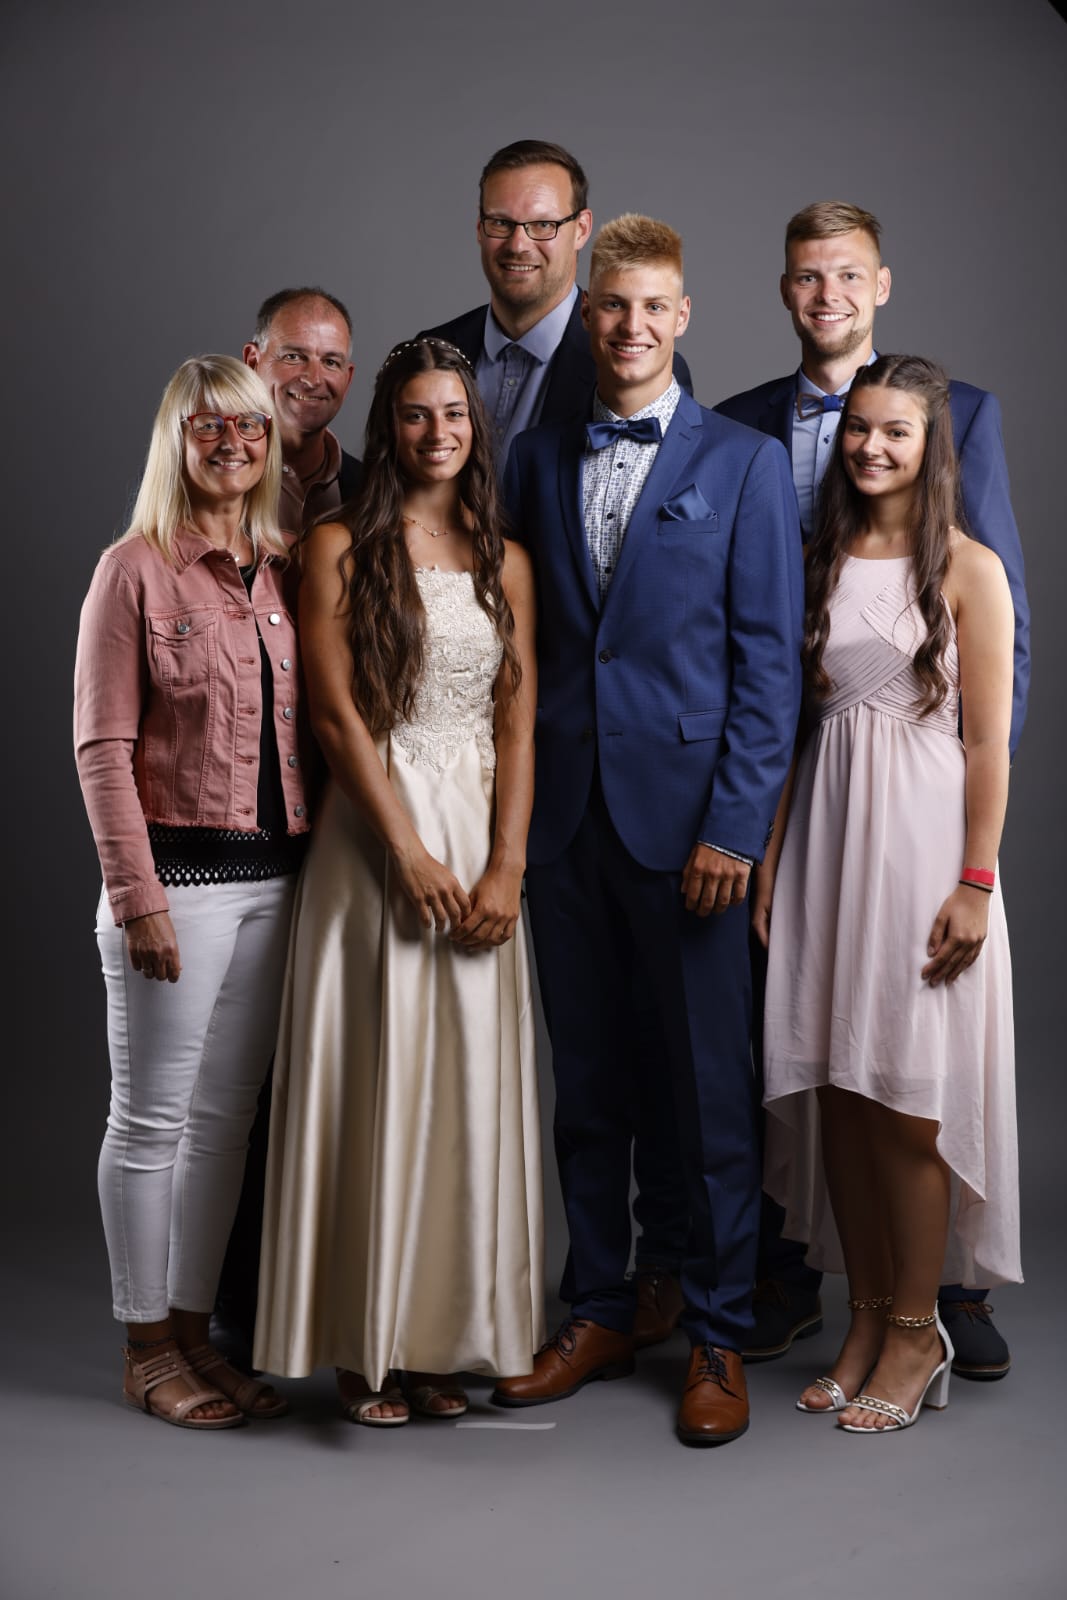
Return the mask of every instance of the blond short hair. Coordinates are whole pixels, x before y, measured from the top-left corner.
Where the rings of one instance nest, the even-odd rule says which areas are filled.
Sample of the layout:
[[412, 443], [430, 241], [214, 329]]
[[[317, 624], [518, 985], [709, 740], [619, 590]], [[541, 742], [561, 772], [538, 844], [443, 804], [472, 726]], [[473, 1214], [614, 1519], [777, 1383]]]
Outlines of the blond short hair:
[[599, 230], [592, 247], [589, 276], [591, 285], [605, 272], [630, 270], [654, 263], [668, 265], [676, 271], [680, 281], [683, 276], [683, 249], [681, 236], [667, 224], [637, 213], [626, 213], [608, 222]]
[[880, 243], [881, 227], [876, 217], [870, 212], [846, 202], [836, 201], [821, 201], [810, 204], [794, 215], [787, 224], [785, 236], [785, 248], [787, 256], [791, 244], [833, 237], [860, 230], [869, 237], [881, 261]]
[[[257, 410], [271, 417], [271, 397], [259, 376], [241, 361], [228, 355], [202, 355], [185, 360], [165, 387], [154, 422], [143, 475], [125, 538], [142, 536], [168, 561], [172, 559], [174, 537], [180, 528], [191, 524], [192, 514], [185, 477], [184, 418], [200, 410], [215, 410], [228, 415]], [[246, 497], [243, 526], [257, 551], [285, 554], [287, 547], [278, 526], [278, 503], [282, 468], [280, 435], [272, 420], [267, 436], [267, 452], [263, 475]]]

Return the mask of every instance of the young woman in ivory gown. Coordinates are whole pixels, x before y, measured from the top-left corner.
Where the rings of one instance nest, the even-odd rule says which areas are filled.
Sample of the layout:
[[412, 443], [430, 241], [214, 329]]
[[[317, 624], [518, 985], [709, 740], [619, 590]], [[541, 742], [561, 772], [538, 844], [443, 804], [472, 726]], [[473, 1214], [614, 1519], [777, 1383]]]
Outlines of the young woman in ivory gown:
[[299, 626], [312, 721], [332, 773], [297, 902], [276, 1062], [255, 1360], [264, 1369], [300, 1377], [323, 1363], [337, 1366], [343, 1408], [351, 1420], [384, 1427], [406, 1422], [412, 1409], [433, 1417], [459, 1417], [468, 1401], [450, 1375], [464, 1369], [501, 1375], [528, 1371], [542, 1338], [541, 1177], [531, 991], [519, 906], [532, 793], [535, 678], [533, 576], [524, 550], [502, 539], [490, 431], [467, 358], [442, 340], [422, 339], [395, 346], [379, 373], [367, 424], [362, 491], [337, 521], [312, 528], [305, 544]]
[[877, 1432], [910, 1426], [923, 1405], [944, 1406], [953, 1349], [933, 1309], [942, 1279], [981, 1284], [1020, 1280], [1010, 963], [996, 864], [1007, 797], [1014, 613], [999, 558], [960, 532], [947, 378], [919, 357], [883, 356], [857, 374], [849, 393], [808, 558], [805, 655], [810, 731], [753, 896], [753, 924], [770, 951], [765, 1027], [766, 1189], [787, 1208], [786, 1234], [809, 1241], [813, 1264], [847, 1270], [852, 1322], [833, 1368], [800, 1395], [799, 1410], [836, 1413], [849, 1432]]

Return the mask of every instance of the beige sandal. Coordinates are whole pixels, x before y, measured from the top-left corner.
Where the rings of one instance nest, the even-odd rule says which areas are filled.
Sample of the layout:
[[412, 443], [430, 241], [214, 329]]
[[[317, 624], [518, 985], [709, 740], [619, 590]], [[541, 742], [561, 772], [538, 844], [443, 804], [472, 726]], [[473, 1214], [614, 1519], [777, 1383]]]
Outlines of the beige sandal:
[[[466, 1393], [461, 1387], [454, 1385], [443, 1385], [426, 1384], [404, 1390], [404, 1395], [413, 1411], [422, 1416], [442, 1420], [453, 1420], [465, 1415], [469, 1406], [469, 1399]], [[448, 1400], [455, 1400], [462, 1403], [443, 1410], [433, 1407], [431, 1401], [438, 1397]]]
[[[373, 1392], [369, 1391], [364, 1395], [350, 1399], [340, 1395], [341, 1412], [348, 1421], [370, 1427], [388, 1428], [406, 1425], [410, 1420], [410, 1409], [406, 1397], [398, 1386], [393, 1385], [381, 1391]], [[369, 1414], [375, 1407], [385, 1403], [405, 1405], [405, 1414], [398, 1416], [373, 1416]], [[340, 1370], [337, 1376], [340, 1382]]]
[[[269, 1384], [242, 1373], [208, 1343], [184, 1352], [185, 1359], [196, 1374], [209, 1380], [249, 1418], [268, 1419], [283, 1416], [289, 1411], [288, 1401]], [[271, 1396], [269, 1405], [260, 1405], [256, 1402], [263, 1396]]]
[[[172, 1348], [140, 1360], [128, 1346], [124, 1348], [125, 1365], [123, 1399], [129, 1404], [172, 1425], [201, 1430], [219, 1430], [243, 1425], [244, 1415], [195, 1418], [188, 1413], [209, 1402], [236, 1403], [217, 1389], [201, 1386], [187, 1360], [178, 1349]], [[153, 1403], [151, 1396], [160, 1384], [175, 1378], [182, 1379], [190, 1391], [188, 1395], [166, 1407], [160, 1403]]]

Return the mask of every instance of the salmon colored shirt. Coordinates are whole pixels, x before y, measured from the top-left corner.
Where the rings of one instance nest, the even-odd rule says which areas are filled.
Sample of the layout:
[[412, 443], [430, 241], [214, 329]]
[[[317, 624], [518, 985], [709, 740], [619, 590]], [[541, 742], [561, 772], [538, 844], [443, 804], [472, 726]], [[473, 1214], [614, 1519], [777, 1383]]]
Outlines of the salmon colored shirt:
[[169, 909], [166, 894], [156, 876], [146, 823], [249, 831], [256, 828], [262, 687], [257, 622], [272, 663], [274, 716], [289, 834], [307, 832], [309, 822], [304, 782], [305, 750], [298, 746], [299, 700], [293, 568], [270, 556], [260, 563], [249, 598], [234, 558], [192, 531], [178, 532], [170, 564], [141, 535], [120, 540], [101, 556], [82, 610], [75, 673], [74, 740], [79, 775], [115, 923]]

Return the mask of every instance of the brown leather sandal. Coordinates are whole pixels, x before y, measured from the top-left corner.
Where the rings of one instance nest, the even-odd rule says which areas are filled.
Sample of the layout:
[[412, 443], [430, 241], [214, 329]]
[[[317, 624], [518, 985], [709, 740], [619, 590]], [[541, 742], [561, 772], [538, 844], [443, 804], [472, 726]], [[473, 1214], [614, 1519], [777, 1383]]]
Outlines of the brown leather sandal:
[[[129, 1404], [172, 1425], [201, 1430], [217, 1430], [243, 1425], [244, 1415], [196, 1418], [189, 1415], [196, 1407], [212, 1402], [225, 1402], [230, 1398], [216, 1389], [201, 1386], [188, 1362], [178, 1349], [172, 1348], [140, 1360], [129, 1347], [124, 1347], [125, 1365], [123, 1399]], [[175, 1378], [182, 1379], [190, 1391], [188, 1395], [168, 1406], [152, 1401], [151, 1396], [160, 1384]]]
[[[286, 1414], [289, 1410], [288, 1401], [269, 1384], [241, 1373], [208, 1343], [183, 1352], [184, 1357], [195, 1374], [213, 1383], [222, 1394], [235, 1403], [246, 1417], [255, 1419], [276, 1418]], [[270, 1403], [266, 1405], [256, 1403], [264, 1396], [270, 1396]]]

